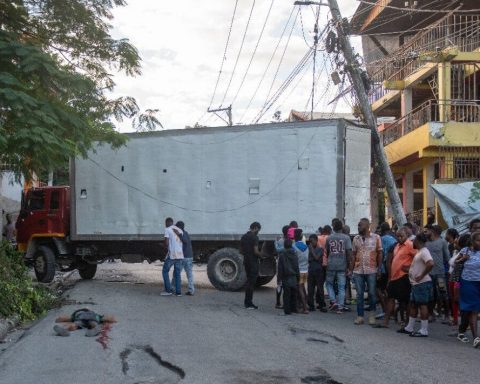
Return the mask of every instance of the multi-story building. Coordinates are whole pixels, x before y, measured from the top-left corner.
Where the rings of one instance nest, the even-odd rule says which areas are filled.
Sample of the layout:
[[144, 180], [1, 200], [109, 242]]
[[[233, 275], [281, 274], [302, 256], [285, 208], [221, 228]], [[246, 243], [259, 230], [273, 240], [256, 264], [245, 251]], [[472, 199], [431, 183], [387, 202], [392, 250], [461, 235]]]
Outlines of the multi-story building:
[[414, 215], [419, 222], [426, 223], [428, 212], [435, 212], [439, 223], [444, 223], [430, 185], [437, 183], [455, 183], [480, 179], [480, 2], [463, 0], [462, 4], [454, 1], [371, 0], [361, 2], [351, 22], [352, 33], [362, 37], [365, 64], [371, 81], [370, 101], [376, 117], [390, 117], [390, 122], [378, 125], [387, 155], [399, 189], [405, 212]]

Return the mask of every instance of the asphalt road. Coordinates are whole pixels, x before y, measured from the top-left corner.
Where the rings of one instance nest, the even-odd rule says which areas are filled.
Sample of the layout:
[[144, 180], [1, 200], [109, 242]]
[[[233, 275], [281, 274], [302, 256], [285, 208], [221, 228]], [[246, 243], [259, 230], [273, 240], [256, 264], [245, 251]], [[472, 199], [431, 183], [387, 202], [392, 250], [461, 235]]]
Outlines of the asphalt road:
[[[384, 383], [430, 383], [461, 384], [478, 383], [480, 375], [480, 352], [446, 335], [450, 330], [446, 325], [432, 324], [429, 339], [415, 339], [396, 333], [394, 329], [373, 329], [367, 325], [354, 326], [354, 313], [339, 315], [314, 312], [309, 315], [278, 316], [281, 311], [274, 309], [274, 287], [270, 286], [256, 291], [254, 299], [261, 309], [255, 311], [243, 309], [243, 293], [222, 292], [212, 289], [206, 278], [205, 267], [196, 267], [197, 291], [194, 297], [161, 297], [161, 265], [130, 265], [115, 263], [103, 265], [97, 277], [91, 281], [78, 281], [67, 294], [68, 305], [53, 311], [26, 331], [10, 335], [12, 341], [0, 345], [0, 384], [128, 383], [255, 383], [262, 384], [285, 383], [365, 384]], [[54, 336], [52, 329], [56, 316], [87, 306], [100, 313], [114, 314], [118, 320], [108, 334], [107, 349], [94, 339], [85, 337], [83, 331], [77, 331], [65, 338]], [[70, 277], [75, 280], [79, 277], [75, 274]]]

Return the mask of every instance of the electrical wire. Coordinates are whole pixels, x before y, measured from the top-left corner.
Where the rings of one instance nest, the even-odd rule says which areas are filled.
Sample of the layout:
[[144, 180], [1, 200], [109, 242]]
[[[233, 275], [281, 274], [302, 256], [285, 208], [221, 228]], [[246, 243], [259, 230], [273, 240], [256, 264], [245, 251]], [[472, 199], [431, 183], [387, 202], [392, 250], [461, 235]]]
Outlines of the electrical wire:
[[302, 74], [298, 79], [296, 83], [290, 90], [282, 100], [274, 109], [275, 111], [279, 111], [283, 105], [290, 97], [305, 77], [305, 76], [308, 72], [312, 64], [310, 61], [302, 70]]
[[[405, 14], [401, 14], [392, 18], [384, 15], [383, 19], [379, 18], [378, 21], [385, 20], [384, 22], [380, 24], [376, 24], [376, 25], [366, 29], [364, 32], [368, 32], [368, 31], [373, 29], [377, 29], [385, 25], [390, 24], [395, 21], [405, 17], [407, 16]], [[422, 7], [430, 6], [431, 5], [437, 2], [437, 0], [433, 0], [428, 3], [423, 5]], [[418, 8], [419, 10], [424, 8]], [[409, 12], [410, 14], [414, 12]], [[450, 12], [452, 11], [447, 11]]]
[[299, 12], [300, 18], [301, 28], [303, 39], [304, 40], [306, 45], [311, 49], [314, 49], [314, 47], [309, 44], [306, 38], [304, 30], [303, 18], [302, 14], [301, 7], [299, 7]]
[[[388, 5], [379, 5], [373, 2], [369, 1], [361, 0], [357, 0], [358, 2], [363, 3], [369, 5], [377, 6], [377, 5], [382, 8], [387, 8], [396, 10], [412, 12], [427, 13], [447, 13], [452, 11], [450, 10], [444, 10], [428, 9], [420, 8], [400, 7]], [[456, 11], [456, 13], [465, 13], [480, 12], [480, 7], [479, 9], [459, 10]]]
[[309, 60], [312, 55], [312, 51], [310, 49], [307, 53], [294, 68], [289, 75], [268, 101], [263, 109], [258, 113], [256, 117], [251, 123], [257, 123], [264, 115], [273, 105], [283, 93], [294, 79], [298, 75]]
[[254, 49], [248, 65], [242, 79], [239, 87], [232, 101], [231, 100], [231, 104], [232, 106], [235, 102], [242, 88], [246, 78], [249, 71], [254, 58], [261, 40], [266, 26], [273, 6], [275, 1], [276, 0], [271, 0], [271, 3], [266, 16], [260, 33], [258, 38]]
[[226, 58], [226, 56], [230, 39], [233, 25], [235, 18], [238, 2], [238, 0], [236, 0], [231, 20], [228, 34], [227, 39], [225, 46], [221, 64], [220, 68], [216, 82], [212, 96], [208, 107], [207, 110], [211, 107], [216, 93], [221, 76]]
[[293, 21], [291, 30], [287, 40], [281, 56], [280, 60], [278, 64], [274, 75], [268, 91], [266, 99], [259, 113], [260, 114], [266, 106], [268, 102], [271, 93], [275, 82], [279, 72], [279, 70], [283, 62], [287, 48], [288, 48], [289, 44], [296, 22], [299, 12], [300, 11], [298, 11]]
[[283, 29], [279, 39], [269, 60], [267, 65], [257, 86], [251, 98], [250, 99], [248, 104], [242, 116], [239, 121], [242, 122], [257, 93], [263, 82], [270, 66], [277, 51], [283, 37], [286, 31], [292, 16], [295, 9], [295, 7], [293, 7]]
[[245, 40], [247, 34], [251, 19], [255, 6], [256, 0], [253, 0], [249, 15], [244, 32], [241, 43], [233, 69], [226, 89], [222, 100], [220, 104], [220, 108], [222, 106], [225, 101], [233, 79], [243, 48]]
[[308, 51], [294, 68], [291, 72], [287, 78], [272, 96], [271, 98], [267, 100], [264, 106], [260, 111], [252, 122], [253, 123], [257, 123], [273, 105], [278, 99], [281, 95], [288, 87], [290, 84], [301, 71], [313, 54], [313, 51], [309, 49]]

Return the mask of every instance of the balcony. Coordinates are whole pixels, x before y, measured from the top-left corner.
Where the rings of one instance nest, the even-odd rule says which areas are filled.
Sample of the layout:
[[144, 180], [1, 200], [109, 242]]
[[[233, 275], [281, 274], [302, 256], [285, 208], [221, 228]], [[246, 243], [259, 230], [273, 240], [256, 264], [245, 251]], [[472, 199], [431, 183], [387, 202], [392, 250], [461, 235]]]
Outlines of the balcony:
[[476, 123], [480, 122], [480, 100], [452, 100], [444, 101], [428, 100], [413, 110], [408, 114], [404, 116], [387, 127], [381, 132], [384, 146], [388, 145], [402, 137], [428, 123], [433, 122], [446, 123], [450, 122], [471, 123]]
[[386, 95], [389, 91], [384, 84], [385, 80], [391, 82], [405, 79], [414, 74], [430, 62], [452, 59], [451, 54], [458, 55], [459, 52], [475, 52], [480, 46], [480, 15], [454, 14], [450, 13], [415, 36], [407, 43], [384, 59], [368, 64], [370, 75], [373, 85], [370, 95], [370, 102], [373, 103]]

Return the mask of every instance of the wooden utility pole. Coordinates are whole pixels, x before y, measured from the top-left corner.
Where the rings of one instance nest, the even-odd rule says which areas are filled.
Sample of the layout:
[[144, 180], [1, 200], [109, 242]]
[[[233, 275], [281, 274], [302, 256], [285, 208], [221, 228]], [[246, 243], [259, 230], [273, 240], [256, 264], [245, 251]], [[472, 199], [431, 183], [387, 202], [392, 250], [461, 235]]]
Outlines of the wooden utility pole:
[[376, 119], [373, 113], [361, 75], [361, 69], [358, 61], [355, 56], [348, 37], [344, 27], [349, 22], [343, 20], [336, 0], [328, 0], [328, 4], [332, 15], [333, 23], [336, 29], [341, 48], [346, 61], [345, 70], [349, 72], [352, 80], [354, 89], [360, 105], [359, 105], [368, 126], [372, 130], [373, 148], [375, 155], [384, 174], [387, 192], [392, 209], [394, 219], [398, 225], [402, 225], [406, 222], [406, 218], [391, 169], [389, 165], [382, 141], [377, 129]]
[[[229, 106], [224, 108], [212, 109], [208, 108], [207, 111], [209, 113], [214, 113], [222, 120], [231, 127], [233, 125], [232, 116], [232, 107], [231, 105]], [[228, 119], [228, 121], [226, 120], [220, 115], [216, 112], [226, 112]]]

